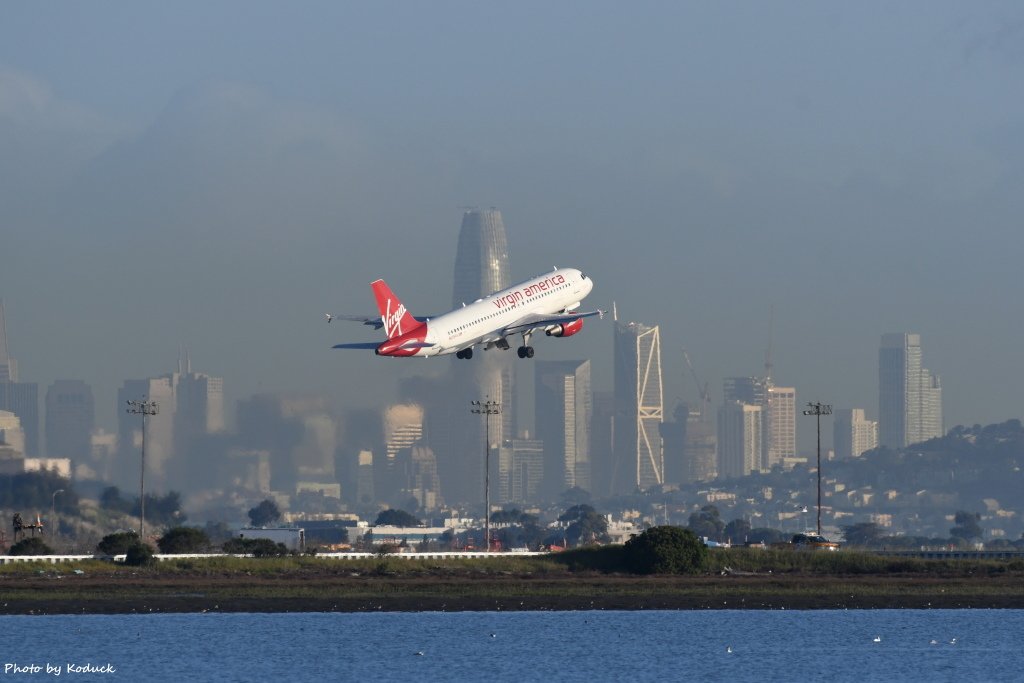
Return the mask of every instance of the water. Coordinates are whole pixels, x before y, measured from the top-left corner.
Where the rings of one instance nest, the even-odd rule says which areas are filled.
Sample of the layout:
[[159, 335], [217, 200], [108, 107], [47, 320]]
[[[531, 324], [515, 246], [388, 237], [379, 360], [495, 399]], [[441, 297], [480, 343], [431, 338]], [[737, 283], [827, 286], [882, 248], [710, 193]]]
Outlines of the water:
[[[631, 681], [882, 681], [1016, 681], [1024, 677], [1024, 610], [929, 610], [821, 611], [746, 611], [363, 613], [0, 616], [3, 632], [0, 680], [46, 680], [48, 665], [75, 681], [399, 681]], [[77, 673], [67, 670], [67, 663], [114, 667], [114, 673]], [[12, 666], [39, 667], [39, 672], [14, 673]]]

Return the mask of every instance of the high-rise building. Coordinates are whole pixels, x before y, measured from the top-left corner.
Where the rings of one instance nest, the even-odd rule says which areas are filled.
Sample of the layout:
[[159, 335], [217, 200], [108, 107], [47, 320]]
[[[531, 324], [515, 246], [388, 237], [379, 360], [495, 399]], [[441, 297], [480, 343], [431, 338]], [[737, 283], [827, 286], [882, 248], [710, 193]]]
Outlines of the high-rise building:
[[686, 433], [689, 409], [685, 403], [678, 402], [673, 412], [673, 419], [664, 421], [660, 424], [660, 433], [662, 437], [664, 466], [664, 478], [667, 483], [675, 484], [690, 483], [689, 465], [686, 459]]
[[778, 387], [771, 385], [767, 389], [764, 433], [766, 442], [762, 445], [762, 470], [766, 471], [777, 465], [797, 456], [796, 435], [796, 393], [793, 387]]
[[[218, 464], [211, 461], [228, 457], [223, 440], [210, 438], [225, 431], [223, 379], [192, 371], [190, 360], [186, 357], [178, 360], [177, 370], [159, 377], [140, 380], [126, 380], [118, 395], [118, 407], [124, 407], [127, 400], [145, 400], [158, 402], [158, 414], [146, 418], [146, 478], [154, 487], [154, 491], [165, 489], [188, 491], [209, 487], [212, 483], [210, 474]], [[119, 412], [119, 459], [122, 465], [137, 458], [141, 442], [142, 416]]]
[[761, 428], [760, 445], [761, 451], [755, 471], [767, 471], [774, 466], [788, 461], [796, 456], [796, 406], [795, 389], [791, 387], [775, 387], [770, 377], [733, 377], [724, 379], [723, 392], [723, 405], [735, 402], [761, 407]]
[[598, 498], [611, 496], [615, 467], [613, 430], [615, 410], [614, 392], [610, 391], [593, 391], [590, 447], [591, 463], [591, 493]]
[[879, 356], [879, 444], [891, 448], [900, 448], [943, 435], [941, 388], [939, 379], [922, 366], [920, 335], [908, 333], [892, 333], [882, 335]]
[[718, 477], [718, 444], [715, 426], [701, 410], [688, 410], [685, 436], [685, 458], [688, 469], [688, 482], [710, 481]]
[[[136, 380], [125, 380], [118, 392], [118, 447], [117, 464], [113, 469], [113, 483], [127, 491], [138, 491], [143, 430], [145, 424], [145, 481], [149, 492], [166, 492], [170, 487], [170, 472], [174, 452], [175, 396], [171, 377], [165, 377]], [[159, 409], [156, 415], [129, 414], [126, 409], [127, 401], [155, 401]]]
[[613, 493], [632, 493], [636, 488], [644, 489], [664, 483], [664, 466], [662, 442], [659, 427], [663, 419], [663, 399], [659, 328], [634, 322], [624, 323], [616, 321], [614, 345], [614, 390], [615, 394], [614, 447], [616, 463]]
[[24, 455], [30, 457], [39, 455], [39, 416], [38, 385], [34, 383], [19, 383], [17, 363], [10, 355], [7, 339], [3, 300], [0, 298], [0, 410], [9, 411], [18, 417], [24, 434]]
[[195, 437], [224, 432], [225, 428], [224, 396], [223, 379], [192, 371], [190, 359], [186, 356], [184, 368], [179, 364], [176, 396], [177, 404], [176, 416], [178, 421], [176, 429], [178, 439], [183, 443]]
[[761, 464], [762, 410], [761, 406], [731, 400], [719, 409], [718, 422], [719, 475], [724, 478], [732, 478], [745, 476], [759, 469]]
[[866, 420], [864, 409], [840, 409], [835, 411], [833, 423], [835, 457], [845, 459], [859, 456], [866, 451], [875, 448], [878, 444], [878, 421]]
[[483, 210], [470, 208], [464, 212], [458, 241], [454, 273], [453, 308], [470, 303], [481, 297], [505, 288], [511, 284], [507, 238], [502, 216], [499, 210], [492, 208]]
[[531, 438], [527, 434], [520, 438], [505, 441], [498, 452], [498, 473], [497, 502], [520, 504], [539, 501], [541, 497], [541, 489], [544, 472], [544, 442]]
[[0, 410], [0, 448], [6, 448], [13, 457], [24, 458], [25, 443], [24, 434], [19, 418], [13, 412]]
[[76, 465], [91, 459], [92, 447], [92, 434], [95, 427], [95, 407], [92, 391], [88, 384], [80, 380], [57, 380], [48, 388], [45, 401], [46, 407], [45, 419], [46, 449], [50, 457], [59, 457], [70, 458]]
[[[445, 499], [452, 503], [465, 502], [474, 503], [483, 501], [485, 421], [470, 414], [468, 403], [473, 400], [492, 400], [500, 403], [500, 413], [489, 417], [492, 445], [511, 439], [515, 433], [514, 355], [499, 349], [488, 349], [476, 354], [471, 361], [452, 359], [452, 388], [438, 395], [425, 406], [428, 413], [449, 414], [452, 420], [451, 428], [438, 428], [438, 437], [446, 433], [451, 436], [450, 451], [435, 448]], [[511, 285], [506, 231], [500, 211], [492, 209], [469, 209], [464, 212], [458, 240], [454, 271], [453, 308], [473, 301]], [[438, 402], [456, 402], [459, 410], [452, 412], [451, 406], [437, 405]], [[436, 420], [428, 416], [432, 431]]]
[[549, 500], [555, 500], [565, 490], [576, 487], [591, 491], [590, 433], [592, 410], [592, 401], [590, 375], [590, 360], [582, 361], [538, 361], [535, 365], [535, 423], [537, 436], [545, 445], [545, 474], [544, 495]]
[[752, 377], [728, 377], [723, 380], [723, 405], [732, 402], [739, 402], [753, 405], [762, 406], [767, 403], [767, 392], [772, 383], [766, 378], [750, 376]]
[[437, 510], [442, 504], [436, 459], [433, 451], [428, 447], [418, 442], [409, 447], [399, 450], [396, 455], [396, 464], [402, 476], [399, 498], [403, 504], [411, 498], [415, 500], [419, 508], [428, 511]]
[[[411, 448], [423, 437], [424, 412], [422, 406], [415, 404], [395, 404], [386, 407], [382, 413], [383, 435], [385, 449], [384, 458], [374, 464], [378, 470], [376, 492], [381, 499], [399, 502], [399, 494], [403, 489], [408, 488], [411, 474]], [[400, 452], [405, 452], [404, 461], [400, 463], [397, 457]], [[436, 461], [433, 468], [436, 474]], [[433, 458], [432, 450], [429, 457]]]

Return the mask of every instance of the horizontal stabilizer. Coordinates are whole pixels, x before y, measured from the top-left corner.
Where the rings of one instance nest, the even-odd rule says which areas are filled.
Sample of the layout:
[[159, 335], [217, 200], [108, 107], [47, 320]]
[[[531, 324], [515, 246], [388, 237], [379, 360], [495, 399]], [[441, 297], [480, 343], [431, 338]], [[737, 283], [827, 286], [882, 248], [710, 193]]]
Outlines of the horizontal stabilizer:
[[361, 343], [347, 343], [334, 345], [332, 348], [339, 349], [375, 349], [380, 346], [380, 342], [365, 342]]

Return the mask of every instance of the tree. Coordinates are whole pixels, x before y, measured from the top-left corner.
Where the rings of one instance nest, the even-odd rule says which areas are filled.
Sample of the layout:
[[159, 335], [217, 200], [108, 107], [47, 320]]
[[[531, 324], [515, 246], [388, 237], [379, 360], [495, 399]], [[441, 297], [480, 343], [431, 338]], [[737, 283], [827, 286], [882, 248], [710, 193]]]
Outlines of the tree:
[[421, 521], [411, 514], [403, 510], [387, 509], [379, 513], [374, 523], [374, 526], [385, 526], [410, 527], [421, 526]]
[[697, 537], [705, 537], [714, 540], [721, 540], [725, 524], [721, 521], [719, 512], [716, 506], [712, 505], [706, 505], [697, 512], [691, 514], [688, 521], [688, 527]]
[[118, 532], [104, 536], [98, 544], [96, 550], [99, 554], [106, 555], [114, 555], [125, 554], [131, 546], [139, 541], [138, 535], [133, 532]]
[[491, 524], [507, 524], [508, 526], [493, 531], [494, 537], [498, 539], [504, 548], [526, 547], [531, 548], [538, 547], [543, 541], [545, 532], [540, 526], [536, 515], [523, 512], [517, 509], [495, 511], [491, 516]]
[[157, 542], [160, 552], [166, 554], [176, 554], [199, 553], [208, 550], [210, 546], [210, 539], [203, 530], [192, 527], [175, 527], [168, 530]]
[[575, 545], [599, 542], [608, 542], [609, 538], [607, 532], [607, 519], [596, 512], [594, 508], [586, 504], [577, 504], [568, 509], [558, 520], [569, 525], [565, 533], [566, 540], [571, 544]]
[[742, 543], [748, 540], [749, 534], [751, 527], [750, 523], [746, 519], [738, 518], [733, 520], [726, 524], [722, 532], [725, 538], [734, 544]]
[[883, 536], [882, 529], [875, 523], [865, 522], [841, 527], [846, 543], [853, 546], [869, 547], [878, 545]]
[[123, 498], [118, 487], [114, 486], [109, 486], [104, 489], [100, 497], [100, 504], [103, 509], [114, 512], [129, 513], [133, 504]]
[[251, 521], [252, 527], [264, 527], [275, 523], [280, 519], [281, 513], [278, 507], [274, 501], [270, 499], [266, 499], [248, 511], [248, 515]]
[[590, 504], [592, 497], [590, 492], [578, 486], [574, 486], [561, 493], [560, 500], [562, 504], [578, 505], [579, 504]]
[[[181, 510], [181, 497], [179, 492], [171, 491], [163, 496], [145, 494], [145, 515], [148, 523], [156, 525], [174, 524], [178, 526], [188, 518]], [[131, 514], [138, 516], [142, 513], [138, 498], [135, 498]]]
[[705, 567], [708, 555], [708, 549], [691, 530], [673, 526], [660, 526], [648, 529], [638, 536], [630, 539], [625, 545], [626, 565], [632, 572], [647, 574], [655, 573], [676, 574], [697, 573]]
[[984, 534], [979, 522], [982, 516], [978, 513], [972, 513], [962, 510], [958, 510], [955, 514], [955, 522], [956, 526], [950, 529], [950, 536], [968, 541], [975, 538], [979, 538]]
[[54, 552], [40, 537], [28, 537], [16, 543], [10, 547], [8, 554], [14, 556], [24, 556], [47, 555], [54, 554]]
[[155, 564], [156, 560], [154, 556], [153, 549], [147, 544], [141, 541], [138, 541], [127, 549], [124, 564], [131, 566], [146, 566]]

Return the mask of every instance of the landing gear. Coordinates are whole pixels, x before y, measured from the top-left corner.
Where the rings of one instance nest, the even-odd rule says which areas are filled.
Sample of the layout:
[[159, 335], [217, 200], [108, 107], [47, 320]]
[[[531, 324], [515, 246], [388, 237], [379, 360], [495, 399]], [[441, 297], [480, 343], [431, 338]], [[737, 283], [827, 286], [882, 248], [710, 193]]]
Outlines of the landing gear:
[[534, 354], [534, 349], [529, 344], [531, 333], [530, 331], [523, 333], [523, 345], [517, 349], [517, 354], [519, 358], [533, 358]]
[[461, 350], [456, 353], [456, 357], [459, 359], [463, 359], [467, 360], [473, 357], [473, 348], [467, 348], [462, 350]]

